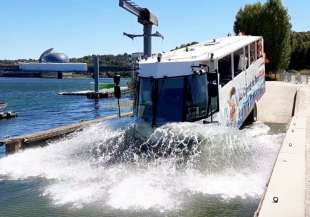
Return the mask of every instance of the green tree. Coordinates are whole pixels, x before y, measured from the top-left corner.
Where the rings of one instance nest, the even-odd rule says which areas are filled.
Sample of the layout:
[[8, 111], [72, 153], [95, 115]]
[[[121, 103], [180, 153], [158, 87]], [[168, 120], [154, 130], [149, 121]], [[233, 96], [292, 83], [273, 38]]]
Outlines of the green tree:
[[291, 48], [291, 29], [290, 18], [287, 11], [282, 4], [281, 0], [268, 0], [265, 4], [257, 3], [251, 5], [247, 5], [237, 13], [236, 18], [234, 25], [234, 30], [236, 34], [242, 32], [248, 35], [259, 35], [264, 37], [264, 42], [266, 55], [270, 62], [266, 67], [268, 72], [278, 72], [279, 70], [288, 68], [290, 60]]
[[309, 69], [310, 67], [310, 32], [293, 32], [291, 41], [292, 51], [290, 63], [289, 68], [298, 70], [301, 69]]
[[194, 41], [189, 43], [183, 44], [182, 44], [179, 46], [178, 46], [175, 48], [169, 51], [173, 51], [184, 48], [194, 45], [198, 44], [198, 42]]
[[258, 35], [261, 33], [260, 28], [261, 30], [261, 25], [259, 21], [263, 7], [263, 6], [259, 1], [258, 3], [247, 5], [242, 9], [240, 9], [236, 16], [236, 19], [234, 25], [234, 30], [236, 34], [242, 32], [247, 34]]

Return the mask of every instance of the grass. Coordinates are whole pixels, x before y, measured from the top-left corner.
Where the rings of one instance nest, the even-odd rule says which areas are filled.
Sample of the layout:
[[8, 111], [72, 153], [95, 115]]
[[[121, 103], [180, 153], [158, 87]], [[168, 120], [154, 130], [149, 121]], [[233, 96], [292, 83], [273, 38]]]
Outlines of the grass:
[[102, 89], [110, 89], [114, 87], [114, 84], [112, 83], [102, 83], [104, 84], [99, 84], [99, 88]]

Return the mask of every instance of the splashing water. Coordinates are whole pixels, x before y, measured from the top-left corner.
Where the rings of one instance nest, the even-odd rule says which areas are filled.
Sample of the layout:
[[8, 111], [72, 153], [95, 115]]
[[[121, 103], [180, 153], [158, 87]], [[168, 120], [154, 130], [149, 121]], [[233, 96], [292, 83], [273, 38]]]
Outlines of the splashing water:
[[47, 147], [31, 149], [0, 159], [0, 179], [8, 179], [13, 180], [43, 178], [47, 180], [41, 194], [50, 198], [57, 205], [70, 205], [77, 208], [94, 203], [117, 209], [150, 209], [171, 210], [180, 208], [185, 201], [184, 194], [189, 195], [201, 194], [210, 195], [220, 195], [224, 198], [245, 197], [257, 197], [262, 193], [278, 149], [283, 138], [283, 134], [268, 135], [269, 127], [260, 123], [241, 131], [214, 125], [205, 125], [190, 123], [182, 123], [178, 124], [169, 124], [157, 129], [144, 143], [139, 144], [130, 136], [131, 126], [126, 129], [114, 129], [104, 124], [93, 126], [64, 139], [50, 143]]

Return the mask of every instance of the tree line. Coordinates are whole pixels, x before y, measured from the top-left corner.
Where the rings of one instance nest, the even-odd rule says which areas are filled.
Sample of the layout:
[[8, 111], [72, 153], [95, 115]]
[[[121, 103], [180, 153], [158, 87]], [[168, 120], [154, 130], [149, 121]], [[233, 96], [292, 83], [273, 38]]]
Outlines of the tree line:
[[[125, 67], [130, 67], [130, 63], [129, 61], [130, 55], [126, 53], [122, 54], [116, 55], [98, 55], [99, 57], [100, 65], [110, 66]], [[89, 65], [93, 65], [93, 61], [96, 55], [90, 55], [79, 58], [72, 58], [71, 57], [70, 62], [81, 62], [86, 63]]]
[[176, 46], [175, 48], [170, 50], [171, 51], [173, 51], [184, 48], [194, 45], [198, 44], [199, 42], [194, 41], [192, 42], [179, 45], [181, 46]]
[[[130, 67], [131, 65], [129, 61], [129, 57], [130, 55], [126, 53], [122, 54], [116, 55], [99, 55], [100, 66], [101, 65], [105, 66], [120, 67], [124, 67], [122, 68]], [[88, 55], [83, 57], [77, 58], [70, 58], [70, 62], [77, 63], [75, 62], [80, 62], [88, 64], [89, 66], [93, 65], [93, 60], [95, 56], [96, 55]], [[0, 65], [12, 65], [17, 64], [20, 62], [24, 62], [26, 63], [35, 62], [39, 60], [31, 59], [18, 59], [16, 60], [0, 60]]]
[[303, 69], [310, 69], [310, 31], [306, 32], [293, 32], [291, 38], [292, 53], [291, 56], [289, 68], [298, 70]]

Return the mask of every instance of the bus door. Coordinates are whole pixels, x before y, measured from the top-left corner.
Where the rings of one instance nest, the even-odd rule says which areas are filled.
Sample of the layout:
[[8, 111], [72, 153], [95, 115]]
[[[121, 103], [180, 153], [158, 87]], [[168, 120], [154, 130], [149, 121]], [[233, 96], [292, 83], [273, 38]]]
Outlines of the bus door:
[[216, 72], [211, 72], [207, 73], [208, 83], [208, 109], [207, 114], [208, 112], [208, 117], [211, 117], [211, 123], [213, 120], [213, 114], [219, 111], [219, 85], [218, 76], [218, 72], [214, 71]]

